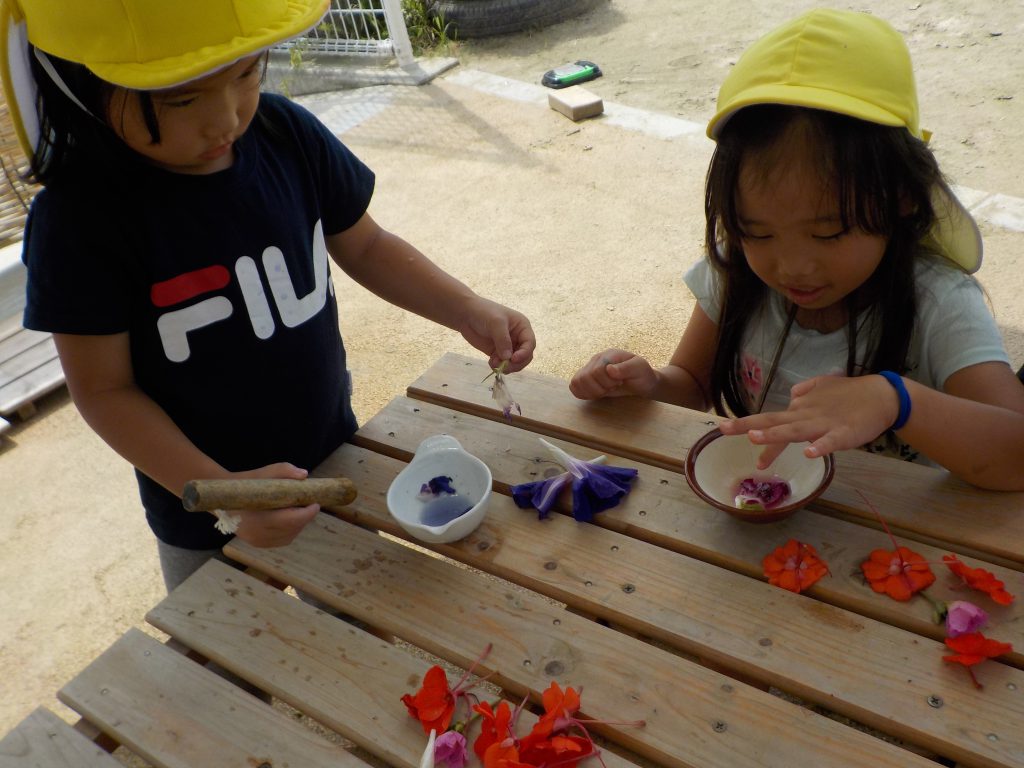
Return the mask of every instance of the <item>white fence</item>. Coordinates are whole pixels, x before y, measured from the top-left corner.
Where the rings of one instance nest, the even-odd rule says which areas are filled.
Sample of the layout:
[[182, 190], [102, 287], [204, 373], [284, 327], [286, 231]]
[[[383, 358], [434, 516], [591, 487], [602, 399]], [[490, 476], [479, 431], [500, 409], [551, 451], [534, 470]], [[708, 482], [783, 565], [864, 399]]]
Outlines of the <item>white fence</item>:
[[285, 48], [297, 48], [303, 52], [384, 57], [394, 56], [400, 65], [410, 64], [413, 60], [412, 48], [405, 25], [401, 9], [401, 0], [331, 0], [330, 9], [320, 24], [305, 36], [285, 44]]

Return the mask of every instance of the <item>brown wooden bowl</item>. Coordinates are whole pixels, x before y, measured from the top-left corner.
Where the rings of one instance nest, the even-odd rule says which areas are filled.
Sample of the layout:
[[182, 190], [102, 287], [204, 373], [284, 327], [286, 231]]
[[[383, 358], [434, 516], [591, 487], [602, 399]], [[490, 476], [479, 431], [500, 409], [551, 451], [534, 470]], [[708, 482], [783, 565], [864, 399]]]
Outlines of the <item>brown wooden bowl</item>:
[[[757, 470], [757, 458], [764, 446], [752, 444], [746, 435], [726, 436], [716, 427], [698, 439], [688, 452], [685, 463], [685, 477], [692, 491], [706, 503], [734, 517], [748, 522], [761, 523], [774, 522], [788, 517], [822, 494], [829, 485], [834, 475], [834, 458], [830, 455], [815, 459], [806, 458], [803, 453], [806, 443], [791, 443], [767, 470]], [[790, 483], [791, 497], [782, 505], [765, 510], [739, 508], [735, 504], [735, 490], [738, 483], [749, 476], [764, 477], [774, 475]]]

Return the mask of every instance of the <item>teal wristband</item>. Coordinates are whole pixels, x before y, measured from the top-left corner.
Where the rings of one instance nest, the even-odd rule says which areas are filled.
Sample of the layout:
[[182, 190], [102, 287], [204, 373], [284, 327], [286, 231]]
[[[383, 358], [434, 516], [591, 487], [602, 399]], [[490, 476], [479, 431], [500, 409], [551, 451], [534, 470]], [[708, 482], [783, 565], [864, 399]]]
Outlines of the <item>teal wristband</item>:
[[885, 378], [888, 382], [897, 392], [899, 404], [899, 410], [897, 418], [890, 428], [890, 430], [896, 431], [903, 428], [906, 424], [911, 414], [911, 399], [901, 376], [891, 371], [880, 371], [878, 374]]

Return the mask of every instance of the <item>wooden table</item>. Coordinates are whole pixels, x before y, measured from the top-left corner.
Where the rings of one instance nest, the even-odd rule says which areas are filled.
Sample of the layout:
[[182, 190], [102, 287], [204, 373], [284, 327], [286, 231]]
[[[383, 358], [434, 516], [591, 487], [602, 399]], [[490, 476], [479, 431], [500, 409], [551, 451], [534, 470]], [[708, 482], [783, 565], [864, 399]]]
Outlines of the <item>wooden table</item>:
[[[985, 688], [976, 690], [963, 667], [943, 663], [942, 631], [923, 598], [900, 604], [864, 585], [857, 567], [872, 549], [892, 546], [857, 491], [871, 499], [902, 542], [934, 562], [948, 551], [996, 573], [1015, 594], [1024, 588], [1024, 494], [980, 492], [934, 470], [853, 451], [839, 456], [835, 480], [820, 502], [779, 524], [743, 524], [700, 503], [680, 473], [686, 450], [714, 421], [709, 415], [642, 401], [578, 402], [560, 380], [525, 371], [508, 381], [524, 412], [507, 424], [490, 398], [482, 362], [447, 354], [323, 463], [316, 474], [352, 477], [361, 493], [353, 505], [322, 514], [287, 548], [261, 550], [233, 541], [225, 551], [250, 573], [213, 561], [147, 614], [147, 620], [174, 638], [168, 646], [132, 630], [61, 690], [58, 697], [84, 717], [78, 728], [124, 745], [158, 766], [363, 766], [366, 759], [404, 768], [417, 767], [426, 739], [399, 699], [416, 688], [432, 660], [410, 652], [407, 643], [464, 669], [492, 642], [493, 650], [480, 666], [514, 703], [528, 695], [534, 703], [552, 680], [583, 689], [583, 712], [597, 720], [645, 720], [645, 727], [594, 726], [607, 743], [606, 766], [1024, 766], [1024, 622], [1020, 599], [1003, 609], [980, 593], [959, 590], [942, 564], [929, 594], [938, 599], [970, 599], [990, 612], [989, 636], [1015, 645], [1012, 655], [975, 668]], [[385, 506], [385, 490], [424, 437], [448, 432], [492, 468], [495, 493], [485, 523], [465, 540], [430, 551], [405, 545]], [[622, 504], [584, 525], [561, 513], [545, 521], [513, 504], [507, 489], [553, 470], [537, 434], [549, 437], [578, 458], [607, 454], [609, 463], [640, 468], [637, 482]], [[40, 709], [0, 743], [0, 766], [114, 764], [96, 746]], [[767, 584], [760, 569], [763, 556], [792, 537], [817, 547], [832, 573], [800, 596]], [[349, 752], [181, 654], [209, 658], [351, 740], [365, 752]], [[390, 643], [278, 590], [274, 581], [292, 585], [402, 642]], [[535, 715], [523, 713], [521, 731]]]

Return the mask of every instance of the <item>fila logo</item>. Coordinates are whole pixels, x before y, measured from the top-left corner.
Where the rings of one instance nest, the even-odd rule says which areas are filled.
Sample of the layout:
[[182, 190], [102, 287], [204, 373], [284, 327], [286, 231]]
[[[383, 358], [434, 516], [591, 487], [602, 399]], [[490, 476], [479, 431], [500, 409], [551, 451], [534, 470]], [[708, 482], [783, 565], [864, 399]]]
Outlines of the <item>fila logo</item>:
[[[297, 297], [284, 255], [277, 246], [269, 246], [263, 252], [261, 261], [273, 301], [285, 326], [291, 328], [297, 327], [319, 313], [326, 304], [328, 292], [335, 293], [329, 272], [329, 258], [321, 223], [318, 219], [313, 232], [313, 261], [315, 285], [312, 291], [301, 298]], [[184, 308], [169, 311], [158, 317], [157, 326], [166, 356], [171, 362], [185, 362], [190, 356], [188, 334], [228, 318], [235, 312], [232, 303], [225, 295], [215, 295]], [[222, 290], [230, 283], [231, 275], [225, 266], [217, 265], [193, 271], [153, 285], [151, 289], [151, 300], [156, 307], [171, 307], [205, 294]], [[269, 339], [275, 331], [276, 325], [260, 275], [260, 265], [250, 256], [242, 256], [235, 262], [234, 271], [254, 333], [259, 339]]]

